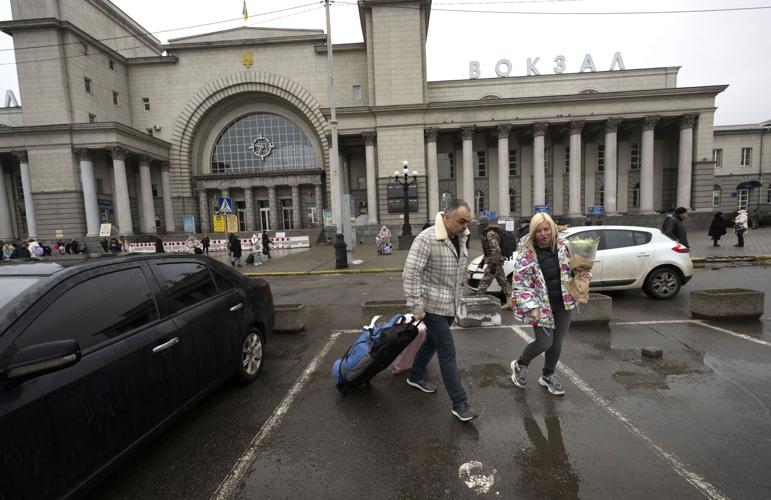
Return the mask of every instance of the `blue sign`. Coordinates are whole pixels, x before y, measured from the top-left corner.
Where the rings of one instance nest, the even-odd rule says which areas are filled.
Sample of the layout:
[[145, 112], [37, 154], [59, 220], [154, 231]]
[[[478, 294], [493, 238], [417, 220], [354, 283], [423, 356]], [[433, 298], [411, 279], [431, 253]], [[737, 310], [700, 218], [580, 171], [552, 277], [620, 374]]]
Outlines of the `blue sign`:
[[597, 216], [601, 216], [605, 215], [605, 210], [604, 206], [591, 206], [593, 207], [589, 207], [589, 215]]
[[231, 197], [219, 197], [219, 204], [218, 202], [219, 209], [220, 214], [233, 214], [233, 203]]
[[99, 206], [108, 206], [106, 207], [112, 206], [112, 200], [104, 199], [98, 199], [97, 201]]
[[549, 205], [536, 205], [534, 209], [535, 213], [550, 213], [551, 211], [551, 206]]
[[488, 220], [493, 221], [497, 220], [497, 216], [496, 211], [480, 211], [480, 216], [486, 217]]
[[187, 216], [182, 216], [182, 220], [183, 230], [186, 233], [195, 233], [195, 217], [191, 215], [185, 215]]

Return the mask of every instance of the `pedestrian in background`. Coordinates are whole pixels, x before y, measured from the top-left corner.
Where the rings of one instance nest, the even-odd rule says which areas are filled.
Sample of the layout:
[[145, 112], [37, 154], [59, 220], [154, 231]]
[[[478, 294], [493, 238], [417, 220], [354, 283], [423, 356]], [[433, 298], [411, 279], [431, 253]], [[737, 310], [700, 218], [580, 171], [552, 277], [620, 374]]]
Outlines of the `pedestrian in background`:
[[271, 242], [269, 237], [267, 233], [267, 231], [263, 231], [261, 236], [262, 250], [263, 255], [265, 255], [269, 258], [272, 258], [270, 254], [270, 247], [272, 243]]
[[229, 237], [229, 248], [231, 260], [231, 265], [234, 267], [241, 267], [242, 248], [240, 239], [234, 234], [232, 232]]
[[467, 402], [467, 395], [461, 383], [457, 365], [454, 341], [450, 328], [461, 300], [468, 254], [466, 243], [469, 235], [468, 225], [471, 219], [471, 212], [467, 203], [461, 200], [454, 200], [446, 210], [436, 215], [436, 224], [424, 230], [416, 236], [407, 257], [403, 274], [403, 291], [413, 315], [418, 320], [423, 319], [427, 330], [426, 339], [416, 354], [407, 383], [413, 387], [427, 393], [436, 393], [437, 387], [426, 379], [426, 369], [432, 357], [437, 354], [441, 373], [445, 388], [452, 402], [452, 414], [465, 423], [479, 416]]
[[501, 308], [503, 310], [511, 310], [511, 286], [506, 278], [503, 267], [505, 257], [511, 258], [511, 256], [503, 256], [501, 250], [502, 246], [501, 242], [502, 238], [499, 227], [495, 223], [491, 223], [486, 217], [480, 217], [478, 221], [479, 229], [482, 236], [482, 243], [485, 267], [483, 276], [479, 283], [478, 290], [478, 295], [485, 295], [490, 284], [495, 279], [503, 292], [506, 302]]
[[747, 211], [743, 209], [740, 209], [734, 221], [734, 230], [737, 237], [738, 242], [734, 247], [744, 247], [744, 234], [748, 232], [748, 220]]
[[714, 247], [720, 246], [718, 242], [722, 236], [726, 234], [727, 230], [725, 221], [722, 216], [722, 212], [717, 211], [714, 215], [713, 219], [711, 223], [708, 231], [708, 235], [712, 238]]
[[[547, 213], [538, 213], [532, 217], [529, 236], [520, 247], [514, 270], [513, 287], [514, 315], [520, 320], [533, 326], [535, 340], [526, 346], [520, 357], [510, 363], [513, 373], [511, 377], [514, 384], [522, 388], [526, 386], [529, 363], [540, 354], [545, 353], [544, 368], [538, 382], [554, 395], [564, 395], [565, 392], [554, 373], [561, 354], [562, 343], [570, 327], [572, 310], [576, 307], [575, 299], [567, 290], [567, 285], [570, 280], [570, 253], [566, 241], [560, 237], [554, 220]], [[587, 271], [587, 280], [592, 277]]]
[[674, 214], [668, 214], [662, 226], [662, 231], [664, 234], [688, 248], [690, 247], [687, 237], [687, 232], [684, 223], [688, 218], [689, 215], [687, 209], [683, 207], [679, 207], [674, 210]]
[[120, 248], [121, 250], [120, 251], [124, 254], [128, 254], [129, 252], [129, 245], [127, 240], [125, 236], [121, 235], [119, 239]]
[[518, 235], [518, 239], [520, 240], [525, 237], [529, 234], [530, 220], [529, 218], [520, 218], [519, 222]]
[[208, 235], [204, 235], [204, 236], [201, 241], [202, 249], [204, 254], [208, 256], [209, 255], [210, 239]]
[[165, 251], [162, 239], [160, 237], [156, 237], [155, 244], [155, 252], [158, 253], [165, 253]]

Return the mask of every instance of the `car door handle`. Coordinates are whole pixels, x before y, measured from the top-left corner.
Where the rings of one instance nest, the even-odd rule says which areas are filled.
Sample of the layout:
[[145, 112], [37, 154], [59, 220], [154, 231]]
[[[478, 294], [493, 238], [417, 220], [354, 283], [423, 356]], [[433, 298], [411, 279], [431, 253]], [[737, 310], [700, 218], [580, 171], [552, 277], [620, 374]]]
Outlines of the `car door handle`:
[[230, 311], [233, 312], [240, 310], [243, 306], [243, 303], [238, 303], [230, 308]]
[[642, 253], [638, 254], [638, 257], [648, 257], [652, 254], [648, 253]]
[[179, 337], [176, 337], [164, 343], [153, 348], [153, 353], [156, 354], [176, 345], [179, 341]]

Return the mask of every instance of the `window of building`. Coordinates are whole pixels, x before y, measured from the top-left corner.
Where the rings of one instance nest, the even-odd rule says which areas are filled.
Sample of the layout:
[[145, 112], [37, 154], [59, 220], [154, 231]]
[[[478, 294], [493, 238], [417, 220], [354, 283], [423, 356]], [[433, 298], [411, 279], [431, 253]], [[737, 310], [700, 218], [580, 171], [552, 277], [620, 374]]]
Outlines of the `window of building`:
[[630, 170], [640, 170], [641, 166], [641, 149], [639, 143], [631, 143], [631, 157]]
[[113, 98], [113, 102], [115, 106], [119, 106], [119, 93], [115, 91], [112, 92]]
[[605, 194], [604, 185], [599, 187], [597, 191], [598, 203], [599, 206], [604, 206], [604, 196]]
[[712, 206], [715, 207], [719, 207], [721, 202], [721, 187], [718, 185], [713, 185], [712, 198]]
[[241, 173], [272, 172], [317, 169], [315, 150], [308, 137], [302, 128], [287, 118], [273, 113], [254, 113], [240, 118], [229, 124], [217, 139], [211, 157], [211, 173]]
[[771, 204], [771, 184], [769, 184], [767, 188], [766, 199], [766, 203]]
[[97, 118], [95, 114], [91, 113], [88, 114], [89, 122], [91, 123], [95, 123], [97, 120]]
[[713, 149], [712, 155], [713, 161], [715, 164], [715, 168], [722, 168], [723, 150], [721, 149]]
[[363, 98], [362, 97], [361, 85], [354, 85], [352, 89], [353, 96], [353, 100], [355, 101], [359, 101]]
[[565, 168], [564, 170], [565, 174], [569, 174], [570, 170], [570, 146], [566, 146], [565, 149]]
[[168, 291], [175, 311], [179, 311], [215, 296], [219, 293], [205, 264], [186, 262], [180, 263], [162, 264], [158, 265], [162, 277], [163, 285]]
[[486, 198], [484, 192], [481, 190], [476, 190], [474, 194], [474, 210], [477, 215], [483, 211], [487, 210], [486, 205]]
[[115, 69], [115, 64], [114, 60], [110, 59], [108, 63], [109, 67], [109, 69], [114, 71]]
[[151, 184], [152, 196], [154, 197], [158, 197], [158, 192], [157, 185], [155, 184]]
[[751, 164], [752, 148], [742, 148], [741, 153], [741, 160], [740, 165], [743, 166], [751, 166]]
[[604, 172], [605, 166], [605, 145], [598, 145], [597, 150], [597, 172], [599, 173]]
[[293, 205], [291, 199], [285, 199], [280, 201], [282, 212], [282, 217], [283, 229], [294, 229], [293, 214]]
[[98, 193], [104, 193], [104, 189], [103, 180], [104, 179], [98, 178], [96, 180], [96, 188]]
[[143, 106], [145, 111], [149, 111], [151, 109], [150, 104], [150, 98], [148, 97], [143, 97], [142, 100]]
[[317, 207], [313, 206], [314, 207], [308, 207], [308, 223], [311, 225], [316, 225], [318, 222], [317, 211]]
[[738, 197], [738, 209], [748, 209], [749, 193], [749, 189], [741, 189], [737, 191]]
[[441, 195], [441, 200], [440, 202], [442, 211], [446, 210], [450, 205], [454, 199], [454, 195], [452, 193], [448, 192], [443, 192]]
[[87, 77], [84, 77], [84, 84], [86, 93], [93, 95], [94, 91], [93, 90], [93, 84], [92, 80]]
[[455, 164], [454, 153], [438, 153], [437, 156], [438, 178], [441, 180], [444, 179], [455, 179]]
[[486, 177], [486, 151], [477, 151], [474, 157], [474, 173], [475, 177]]
[[638, 183], [633, 186], [631, 195], [632, 201], [632, 207], [635, 208], [639, 208], [640, 204], [640, 184]]
[[151, 136], [155, 135], [154, 134], [153, 129], [151, 128], [147, 128], [146, 131], [147, 134]]
[[84, 42], [79, 42], [79, 53], [82, 55], [87, 56], [89, 53], [88, 45]]
[[509, 189], [509, 212], [512, 213], [516, 213], [517, 211], [516, 189]]
[[518, 149], [509, 149], [509, 176], [511, 177], [518, 176]]

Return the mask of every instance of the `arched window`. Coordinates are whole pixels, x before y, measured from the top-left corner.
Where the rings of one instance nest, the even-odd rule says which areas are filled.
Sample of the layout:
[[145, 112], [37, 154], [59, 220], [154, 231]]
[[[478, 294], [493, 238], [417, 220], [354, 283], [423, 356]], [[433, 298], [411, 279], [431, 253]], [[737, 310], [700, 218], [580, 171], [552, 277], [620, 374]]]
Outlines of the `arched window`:
[[713, 185], [712, 200], [712, 206], [715, 207], [719, 207], [721, 203], [721, 187], [718, 185]]
[[640, 184], [638, 183], [633, 186], [631, 195], [632, 203], [632, 207], [635, 208], [639, 208], [640, 204]]
[[221, 173], [249, 173], [317, 169], [314, 149], [303, 129], [285, 117], [270, 113], [256, 113], [239, 118], [226, 127], [216, 141], [211, 158], [211, 172], [216, 174]]
[[454, 199], [454, 195], [452, 193], [448, 192], [443, 192], [441, 195], [440, 200], [441, 210], [444, 211], [448, 208]]
[[599, 93], [599, 91], [595, 89], [589, 88], [582, 90], [577, 94], [582, 95], [591, 94], [595, 94]]
[[478, 214], [486, 210], [486, 198], [484, 192], [481, 190], [476, 190], [474, 196], [474, 206], [475, 214]]
[[516, 189], [509, 189], [509, 212], [512, 213], [516, 213], [517, 211]]
[[493, 100], [500, 99], [501, 97], [497, 95], [493, 94], [488, 94], [481, 97], [480, 100]]

